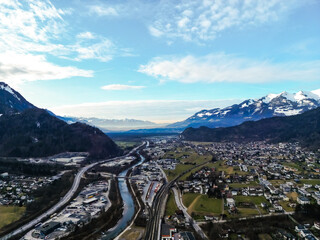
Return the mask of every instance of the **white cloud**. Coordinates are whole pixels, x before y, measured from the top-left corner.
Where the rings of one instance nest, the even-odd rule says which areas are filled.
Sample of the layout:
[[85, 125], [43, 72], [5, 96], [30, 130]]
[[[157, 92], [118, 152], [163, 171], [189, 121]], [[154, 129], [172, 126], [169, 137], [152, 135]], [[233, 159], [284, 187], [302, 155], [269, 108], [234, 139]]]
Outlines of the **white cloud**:
[[118, 14], [117, 10], [114, 8], [109, 6], [99, 5], [92, 5], [94, 6], [90, 6], [90, 10], [89, 10], [91, 14], [95, 14], [99, 16], [117, 16]]
[[4, 2], [0, 2], [0, 26], [2, 36], [8, 34], [14, 34], [16, 38], [37, 42], [46, 42], [53, 38], [57, 37], [61, 32], [64, 28], [65, 23], [63, 21], [62, 16], [64, 13], [61, 9], [57, 9], [52, 5], [50, 1], [12, 1], [11, 6]]
[[89, 32], [82, 32], [78, 34], [77, 37], [77, 38], [84, 39], [95, 39], [95, 37], [93, 33]]
[[232, 1], [218, 0], [213, 1], [209, 0], [197, 0], [181, 1], [178, 5], [176, 1], [166, 0], [160, 2], [156, 7], [152, 17], [153, 21], [149, 28], [150, 33], [156, 37], [181, 38], [187, 41], [195, 40], [202, 41], [213, 39], [222, 31], [232, 28], [245, 28], [249, 26], [256, 26], [268, 23], [272, 23], [284, 18], [299, 6], [313, 2], [313, 0], [299, 1], [301, 0], [290, 0], [286, 1], [280, 0], [272, 0], [268, 1], [264, 0], [234, 0]]
[[72, 47], [71, 49], [77, 53], [75, 60], [96, 59], [102, 62], [106, 62], [111, 60], [113, 57], [114, 53], [116, 50], [116, 48], [113, 43], [109, 40], [105, 38], [101, 38], [101, 40], [99, 40], [95, 43], [85, 43], [81, 42]]
[[86, 103], [75, 105], [68, 105], [50, 108], [54, 113], [63, 116], [63, 115], [81, 117], [93, 117], [112, 119], [122, 119], [127, 118], [140, 119], [152, 121], [159, 123], [165, 123], [183, 120], [189, 117], [197, 111], [203, 109], [210, 109], [218, 107], [225, 107], [241, 101], [242, 100], [231, 100], [150, 100], [128, 101], [113, 101], [93, 103]]
[[63, 79], [77, 76], [80, 77], [93, 77], [93, 71], [84, 70], [69, 66], [65, 67], [56, 65], [47, 61], [44, 55], [23, 54], [19, 54], [12, 52], [7, 52], [0, 54], [0, 80], [8, 83], [11, 85], [15, 86], [24, 82], [31, 81], [44, 80]]
[[19, 1], [14, 0], [10, 1], [0, 1], [0, 79], [14, 85], [29, 81], [46, 80], [61, 79], [73, 77], [92, 77], [94, 72], [81, 69], [71, 66], [60, 66], [49, 61], [47, 55], [62, 56], [70, 54], [70, 49], [75, 48], [67, 45], [56, 43], [60, 37], [66, 31], [67, 23], [63, 20], [63, 15], [70, 14], [70, 10], [64, 10], [55, 8], [49, 0]]
[[159, 37], [163, 35], [163, 32], [158, 29], [157, 29], [154, 27], [150, 26], [149, 28], [150, 34], [156, 37]]
[[320, 72], [320, 61], [300, 62], [293, 62], [275, 63], [267, 61], [257, 61], [249, 59], [235, 57], [230, 55], [220, 54], [211, 54], [203, 57], [195, 57], [190, 55], [185, 57], [159, 58], [154, 59], [145, 65], [141, 65], [138, 71], [145, 74], [164, 80], [179, 81], [179, 82], [188, 83], [204, 82], [208, 83], [221, 82], [234, 82], [257, 83], [283, 81], [314, 81], [319, 80]]
[[114, 84], [110, 84], [112, 85], [108, 85], [101, 87], [101, 89], [106, 90], [135, 90], [145, 88], [145, 86], [136, 86], [130, 85]]
[[[92, 77], [94, 72], [69, 66], [60, 66], [49, 61], [52, 56], [67, 59], [73, 61], [80, 61], [92, 59], [104, 62], [110, 61], [115, 55], [124, 56], [132, 55], [131, 49], [121, 49], [115, 46], [113, 42], [106, 38], [87, 31], [75, 34], [75, 39], [63, 38], [67, 32], [72, 32], [73, 30], [69, 24], [63, 19], [64, 15], [71, 14], [73, 10], [67, 9], [58, 9], [48, 0], [36, 0], [30, 1], [26, 0], [16, 1], [18, 0], [6, 1], [0, 0], [0, 63], [1, 79], [14, 84], [30, 81], [67, 78], [79, 76], [86, 77]], [[92, 6], [91, 10], [97, 11], [97, 14], [116, 14], [112, 8], [100, 8]], [[10, 61], [16, 58], [16, 61]]]

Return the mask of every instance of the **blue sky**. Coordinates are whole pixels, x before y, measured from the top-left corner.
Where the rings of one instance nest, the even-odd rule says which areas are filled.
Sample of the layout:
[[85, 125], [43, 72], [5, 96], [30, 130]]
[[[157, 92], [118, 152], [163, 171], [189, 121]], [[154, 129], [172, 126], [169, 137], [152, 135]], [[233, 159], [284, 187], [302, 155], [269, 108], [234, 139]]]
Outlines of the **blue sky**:
[[306, 91], [320, 89], [320, 2], [316, 0], [231, 0], [147, 1], [137, 0], [119, 1], [95, 0], [91, 1], [77, 0], [28, 1], [0, 0], [0, 80], [6, 82], [19, 91], [31, 102], [40, 107], [49, 109], [60, 115], [119, 119], [130, 118], [155, 121], [161, 123], [182, 120], [199, 110], [217, 107], [224, 107], [248, 98], [259, 98], [269, 93]]

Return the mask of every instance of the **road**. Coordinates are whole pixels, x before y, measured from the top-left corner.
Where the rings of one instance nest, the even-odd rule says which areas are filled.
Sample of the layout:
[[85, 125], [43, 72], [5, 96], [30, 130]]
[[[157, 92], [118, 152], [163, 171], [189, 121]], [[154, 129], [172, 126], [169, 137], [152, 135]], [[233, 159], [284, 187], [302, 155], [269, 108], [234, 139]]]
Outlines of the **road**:
[[198, 167], [206, 164], [211, 161], [208, 161], [201, 164], [195, 166], [185, 171], [169, 182], [163, 185], [156, 195], [151, 208], [150, 207], [149, 216], [149, 220], [147, 223], [145, 240], [156, 240], [160, 239], [161, 221], [163, 217], [168, 195], [169, 192], [171, 188], [180, 177]]
[[73, 184], [71, 188], [63, 198], [61, 198], [59, 202], [44, 213], [39, 216], [28, 223], [8, 234], [3, 237], [0, 238], [0, 240], [5, 240], [9, 239], [14, 236], [22, 233], [32, 228], [32, 227], [53, 214], [54, 213], [60, 208], [70, 201], [73, 196], [77, 190], [80, 184], [81, 179], [85, 172], [89, 169], [99, 164], [117, 160], [121, 158], [129, 156], [131, 154], [141, 147], [146, 144], [145, 141], [144, 143], [137, 147], [131, 150], [130, 152], [123, 156], [105, 160], [94, 163], [93, 163], [82, 168], [80, 170], [76, 175]]
[[[291, 218], [294, 213], [295, 212], [285, 212], [281, 213], [272, 213], [261, 215], [257, 215], [250, 217], [246, 217], [238, 218], [236, 219], [240, 221], [243, 220], [248, 220], [252, 219], [265, 218], [275, 216], [279, 216], [288, 215], [289, 218]], [[212, 223], [225, 223], [230, 222], [233, 220], [213, 220]], [[207, 224], [208, 222], [209, 221], [204, 221], [202, 222], [198, 222], [199, 225]]]
[[182, 197], [178, 190], [174, 187], [172, 189], [174, 194], [175, 200], [176, 203], [178, 208], [182, 211], [183, 211], [185, 217], [187, 222], [191, 223], [196, 232], [204, 239], [208, 239], [208, 238], [201, 228], [197, 223], [197, 222], [193, 220], [193, 219], [189, 214], [187, 211], [187, 209], [184, 205], [182, 199]]

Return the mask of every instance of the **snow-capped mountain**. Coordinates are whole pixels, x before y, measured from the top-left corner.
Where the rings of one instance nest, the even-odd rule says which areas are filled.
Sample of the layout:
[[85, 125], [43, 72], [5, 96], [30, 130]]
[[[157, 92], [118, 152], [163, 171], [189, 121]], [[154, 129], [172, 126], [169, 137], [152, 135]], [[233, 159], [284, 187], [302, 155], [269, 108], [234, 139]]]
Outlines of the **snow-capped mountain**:
[[4, 82], [0, 82], [0, 115], [8, 115], [21, 112], [27, 109], [34, 108], [34, 106], [25, 99], [22, 95], [17, 92]]
[[320, 107], [320, 89], [313, 91], [301, 91], [297, 93], [293, 93], [283, 92], [279, 94], [270, 94], [259, 99], [251, 99], [243, 101], [242, 103], [233, 105], [222, 109], [218, 108], [198, 112], [184, 121], [175, 123], [168, 126], [168, 127], [177, 128], [196, 127], [205, 126], [214, 128], [219, 127], [235, 126], [243, 122], [253, 120], [253, 121], [276, 116], [287, 116], [296, 115], [315, 108]]

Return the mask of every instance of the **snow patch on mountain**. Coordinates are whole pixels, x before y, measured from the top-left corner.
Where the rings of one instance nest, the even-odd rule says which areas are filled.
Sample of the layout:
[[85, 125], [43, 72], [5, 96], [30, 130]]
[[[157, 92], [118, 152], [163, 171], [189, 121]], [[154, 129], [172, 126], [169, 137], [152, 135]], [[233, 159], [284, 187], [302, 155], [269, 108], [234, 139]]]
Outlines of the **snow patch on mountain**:
[[291, 110], [283, 108], [277, 108], [273, 111], [278, 114], [282, 114], [286, 116], [290, 116], [295, 115], [302, 113], [303, 110], [301, 109], [291, 109]]
[[1, 89], [6, 91], [13, 95], [14, 97], [20, 101], [20, 99], [8, 85], [2, 85], [1, 83], [0, 87]]
[[320, 99], [320, 89], [315, 90], [311, 91], [311, 93], [317, 95]]

